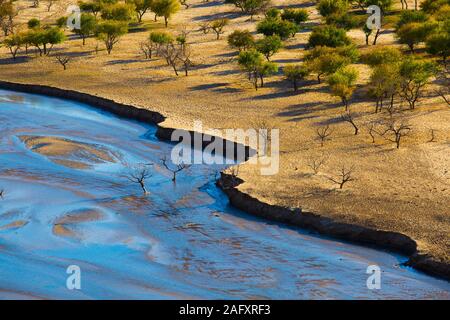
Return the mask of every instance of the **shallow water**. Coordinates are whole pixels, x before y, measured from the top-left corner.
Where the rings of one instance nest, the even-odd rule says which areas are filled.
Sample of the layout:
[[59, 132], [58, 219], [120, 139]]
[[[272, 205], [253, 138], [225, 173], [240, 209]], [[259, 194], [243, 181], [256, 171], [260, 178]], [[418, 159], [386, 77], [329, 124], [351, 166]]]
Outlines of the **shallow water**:
[[[105, 299], [109, 298], [140, 299], [206, 298], [217, 299], [270, 298], [274, 299], [393, 298], [410, 299], [450, 298], [450, 284], [398, 265], [406, 259], [397, 255], [312, 235], [297, 229], [255, 218], [229, 206], [226, 198], [213, 184], [218, 167], [196, 165], [181, 173], [176, 184], [172, 183], [169, 173], [160, 166], [160, 159], [170, 153], [171, 145], [154, 138], [155, 128], [145, 124], [124, 120], [81, 104], [63, 100], [0, 90], [0, 189], [6, 190], [0, 202], [0, 298], [16, 298]], [[152, 176], [147, 183], [150, 194], [144, 197], [139, 187], [127, 179], [127, 168], [140, 163], [153, 163]], [[41, 150], [66, 150], [64, 146], [54, 146], [47, 142], [69, 141], [71, 145], [78, 143], [108, 153], [110, 162], [95, 159], [86, 151], [50, 156]], [[368, 265], [380, 265], [382, 272], [380, 290], [369, 290], [366, 285]], [[81, 290], [68, 290], [66, 286], [68, 265], [78, 265], [81, 269]], [[39, 137], [40, 144], [31, 146], [22, 142], [25, 136]], [[82, 168], [68, 164], [60, 159], [84, 162]]]

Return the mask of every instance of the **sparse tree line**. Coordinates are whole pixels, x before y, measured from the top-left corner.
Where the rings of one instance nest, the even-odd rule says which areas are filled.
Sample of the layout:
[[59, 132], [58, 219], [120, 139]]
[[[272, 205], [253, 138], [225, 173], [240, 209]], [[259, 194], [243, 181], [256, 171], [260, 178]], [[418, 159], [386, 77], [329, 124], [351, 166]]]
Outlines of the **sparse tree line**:
[[145, 14], [152, 12], [154, 15], [154, 20], [157, 21], [158, 17], [162, 17], [167, 28], [169, 20], [176, 12], [180, 11], [180, 4], [179, 0], [127, 0], [123, 1], [115, 0], [93, 0], [88, 2], [80, 1], [79, 4], [81, 10], [91, 14], [96, 18], [100, 17], [105, 20], [112, 20], [128, 22], [135, 21], [141, 23]]
[[[82, 39], [84, 46], [87, 38], [94, 36], [105, 44], [106, 51], [110, 54], [120, 38], [128, 32], [129, 23], [133, 21], [142, 22], [143, 15], [150, 11], [155, 12], [155, 21], [159, 17], [163, 17], [166, 27], [170, 18], [181, 8], [178, 0], [94, 0], [87, 2], [80, 1], [79, 5], [82, 12], [80, 19], [80, 27], [72, 31]], [[14, 19], [17, 13], [11, 0], [0, 0], [0, 24], [6, 37], [1, 43], [10, 50], [13, 60], [22, 49], [27, 55], [30, 47], [34, 47], [40, 56], [49, 55], [54, 45], [59, 44], [66, 40], [64, 30], [67, 24], [67, 17], [62, 17], [57, 20], [55, 25], [42, 25], [38, 18], [29, 20], [26, 31], [18, 31], [14, 29]], [[66, 68], [68, 58], [56, 59]], [[49, 0], [52, 7], [56, 0]]]

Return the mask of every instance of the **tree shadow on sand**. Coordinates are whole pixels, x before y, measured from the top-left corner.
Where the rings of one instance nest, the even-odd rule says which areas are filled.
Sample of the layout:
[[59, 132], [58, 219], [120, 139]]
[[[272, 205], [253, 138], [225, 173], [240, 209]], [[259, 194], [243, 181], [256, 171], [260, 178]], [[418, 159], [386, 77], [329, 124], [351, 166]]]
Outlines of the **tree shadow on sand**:
[[322, 102], [306, 102], [300, 104], [292, 105], [284, 109], [286, 110], [279, 113], [275, 115], [281, 117], [286, 117], [291, 118], [287, 121], [293, 122], [297, 122], [308, 119], [312, 119], [321, 117], [317, 113], [321, 111], [329, 110], [343, 107], [338, 103], [331, 104], [327, 104]]
[[228, 87], [228, 83], [213, 83], [211, 84], [207, 84], [194, 86], [189, 88], [191, 90], [195, 91], [199, 91], [206, 90], [219, 93], [232, 93], [244, 91], [241, 89]]
[[117, 65], [124, 64], [137, 63], [148, 62], [148, 60], [140, 59], [120, 59], [116, 60], [112, 60], [105, 63], [107, 65]]
[[216, 13], [212, 13], [212, 14], [195, 17], [192, 19], [195, 21], [202, 21], [209, 20], [207, 21], [218, 19], [222, 19], [224, 18], [229, 19], [231, 20], [239, 17], [243, 15], [242, 14], [237, 12], [220, 12]]
[[223, 5], [223, 2], [215, 1], [210, 1], [206, 2], [203, 2], [191, 5], [190, 7], [193, 8], [202, 8], [215, 7]]
[[16, 59], [11, 58], [13, 57], [1, 58], [0, 61], [0, 65], [9, 65], [25, 63], [29, 61], [30, 61], [31, 58], [27, 55], [19, 56], [20, 55], [16, 56]]
[[314, 7], [318, 4], [314, 1], [308, 1], [308, 2], [293, 4], [285, 5], [275, 6], [279, 9], [292, 8], [303, 8]]

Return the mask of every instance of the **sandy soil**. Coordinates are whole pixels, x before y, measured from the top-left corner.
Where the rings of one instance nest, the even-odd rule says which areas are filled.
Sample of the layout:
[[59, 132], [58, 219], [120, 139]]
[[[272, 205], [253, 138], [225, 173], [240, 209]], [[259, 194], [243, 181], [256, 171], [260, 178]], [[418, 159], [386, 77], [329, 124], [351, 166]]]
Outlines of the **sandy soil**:
[[80, 210], [74, 212], [70, 212], [60, 217], [54, 222], [53, 229], [53, 233], [56, 235], [66, 237], [79, 237], [80, 235], [70, 228], [75, 226], [79, 223], [87, 222], [96, 221], [103, 219], [103, 214], [98, 211], [90, 209]]
[[[84, 47], [79, 39], [73, 38], [55, 49], [54, 53], [64, 51], [73, 57], [66, 71], [51, 57], [21, 56], [13, 63], [5, 48], [0, 49], [0, 78], [4, 80], [51, 85], [95, 94], [160, 112], [169, 118], [164, 125], [191, 129], [194, 120], [201, 119], [205, 128], [242, 128], [257, 127], [262, 120], [281, 130], [281, 172], [274, 176], [261, 176], [257, 167], [247, 164], [241, 165], [239, 174], [245, 182], [240, 189], [266, 202], [304, 208], [338, 220], [406, 234], [418, 241], [420, 251], [450, 262], [450, 217], [449, 202], [450, 196], [449, 173], [450, 109], [437, 98], [430, 87], [425, 98], [421, 100], [416, 110], [402, 112], [414, 129], [397, 151], [393, 143], [379, 136], [373, 144], [365, 126], [369, 121], [386, 117], [385, 113], [373, 115], [374, 103], [367, 100], [364, 88], [358, 88], [350, 109], [358, 114], [357, 122], [362, 133], [354, 137], [351, 125], [338, 121], [343, 109], [338, 100], [330, 95], [326, 84], [316, 84], [313, 76], [302, 84], [299, 94], [293, 94], [289, 84], [279, 74], [268, 79], [266, 87], [255, 91], [238, 68], [235, 60], [236, 52], [227, 46], [226, 35], [237, 28], [255, 30], [255, 22], [240, 14], [231, 6], [215, 1], [204, 3], [199, 0], [191, 0], [191, 7], [180, 11], [170, 22], [169, 30], [175, 34], [184, 29], [190, 31], [188, 41], [192, 46], [196, 67], [188, 77], [183, 76], [175, 77], [172, 70], [160, 59], [146, 61], [140, 53], [138, 43], [147, 37], [148, 31], [132, 32], [121, 39], [110, 56], [103, 49], [96, 54], [95, 46], [104, 47], [94, 39], [89, 39]], [[307, 29], [286, 42], [283, 50], [271, 59], [282, 66], [300, 61], [310, 30]], [[213, 34], [203, 34], [199, 29], [200, 23], [224, 15], [232, 20], [219, 41]], [[355, 166], [354, 176], [356, 180], [348, 183], [341, 191], [328, 178], [337, 175], [342, 164]], [[320, 22], [312, 1], [275, 0], [274, 4], [281, 7], [294, 4], [298, 7], [305, 7], [311, 14], [310, 26]], [[20, 16], [23, 22], [35, 15], [45, 14], [50, 20], [61, 15], [63, 6], [47, 15], [43, 9], [28, 8], [23, 0], [18, 4], [24, 7]], [[333, 132], [330, 140], [322, 148], [316, 138], [318, 125], [329, 123]], [[323, 155], [328, 159], [317, 175], [308, 166], [311, 159]], [[163, 29], [162, 21], [152, 22], [152, 14], [147, 14], [144, 25], [148, 30]], [[366, 50], [362, 32], [353, 29], [349, 34], [362, 50]], [[396, 45], [391, 31], [387, 29], [378, 42], [384, 45]], [[363, 65], [356, 65], [360, 72], [359, 86], [363, 85], [369, 77], [369, 69]], [[430, 143], [431, 129], [435, 130], [435, 141]]]
[[28, 223], [28, 221], [22, 220], [16, 220], [18, 221], [14, 221], [3, 226], [0, 226], [0, 230], [2, 230], [15, 229], [20, 228], [24, 226]]
[[108, 151], [104, 150], [98, 146], [94, 146], [84, 143], [56, 137], [34, 136], [20, 136], [20, 138], [30, 150], [50, 158], [53, 161], [59, 164], [73, 168], [84, 169], [89, 168], [91, 164], [106, 162], [114, 162], [114, 160], [111, 156]]

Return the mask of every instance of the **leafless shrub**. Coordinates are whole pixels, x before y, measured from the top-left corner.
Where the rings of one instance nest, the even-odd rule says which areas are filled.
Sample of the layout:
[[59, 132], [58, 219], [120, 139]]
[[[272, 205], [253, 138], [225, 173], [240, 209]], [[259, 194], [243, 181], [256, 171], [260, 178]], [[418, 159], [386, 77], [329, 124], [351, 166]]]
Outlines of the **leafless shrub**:
[[158, 51], [158, 55], [159, 55], [165, 59], [168, 65], [172, 67], [174, 71], [176, 76], [180, 75], [178, 74], [177, 65], [181, 55], [182, 55], [182, 51], [179, 47], [172, 43], [170, 43], [159, 47]]
[[314, 174], [318, 174], [319, 171], [322, 166], [327, 162], [328, 158], [329, 157], [324, 154], [319, 155], [321, 156], [314, 156], [309, 158], [308, 161], [307, 165], [313, 170]]
[[328, 177], [328, 179], [336, 184], [338, 184], [340, 189], [343, 189], [344, 184], [346, 184], [348, 182], [354, 181], [354, 178], [352, 177], [354, 168], [352, 165], [350, 168], [346, 168], [346, 167], [347, 166], [343, 165], [340, 170], [339, 174], [336, 178], [332, 177]]
[[140, 42], [140, 44], [139, 44], [141, 52], [145, 55], [145, 59], [152, 59], [152, 54], [155, 49], [155, 45], [152, 41], [148, 40], [146, 41]]
[[377, 122], [370, 122], [370, 123], [366, 125], [367, 130], [372, 140], [372, 143], [375, 143], [375, 134], [381, 135], [380, 134], [377, 128], [379, 125], [379, 123]]
[[139, 166], [131, 169], [127, 176], [128, 180], [135, 183], [139, 184], [144, 194], [148, 194], [148, 193], [147, 189], [146, 191], [145, 180], [153, 175], [151, 173], [149, 167], [149, 165], [141, 165]]
[[171, 66], [176, 76], [180, 75], [178, 72], [181, 67], [184, 72], [186, 76], [188, 76], [188, 72], [194, 65], [194, 64], [191, 58], [192, 54], [192, 51], [190, 46], [184, 42], [176, 44], [177, 43], [170, 43], [159, 46], [156, 52], [161, 57], [165, 59], [168, 66]]
[[407, 136], [410, 132], [412, 130], [411, 126], [407, 124], [405, 120], [401, 120], [397, 121], [393, 119], [391, 119], [386, 123], [385, 124], [385, 129], [381, 135], [387, 140], [395, 143], [397, 150], [400, 146], [400, 143], [403, 137]]
[[185, 74], [185, 76], [188, 76], [188, 72], [194, 65], [194, 64], [191, 59], [192, 51], [189, 45], [185, 44], [180, 48], [182, 50], [178, 56], [178, 58], [184, 70]]
[[330, 140], [328, 138], [332, 133], [332, 132], [329, 127], [329, 125], [324, 126], [326, 127], [322, 127], [318, 129], [317, 130], [317, 134], [319, 139], [321, 143], [321, 147], [323, 147], [326, 140]]
[[397, 113], [398, 113], [402, 110], [402, 106], [404, 101], [402, 98], [398, 104], [395, 104], [392, 99], [391, 102], [392, 103], [387, 104], [385, 110], [386, 108], [387, 113], [392, 117], [393, 116]]
[[177, 173], [182, 171], [183, 170], [190, 168], [190, 165], [189, 165], [182, 163], [175, 165], [175, 168], [172, 168], [168, 165], [166, 156], [160, 160], [165, 168], [172, 173], [172, 181], [175, 182], [176, 182], [176, 177]]
[[354, 134], [357, 135], [359, 130], [358, 126], [356, 125], [355, 120], [354, 121], [355, 116], [354, 114], [350, 112], [347, 112], [341, 116], [341, 119], [342, 121], [350, 123], [353, 127], [354, 129]]
[[67, 64], [70, 62], [71, 58], [67, 56], [57, 55], [55, 57], [58, 63], [62, 65], [64, 70], [68, 69], [67, 68]]
[[207, 34], [211, 31], [210, 24], [209, 22], [203, 22], [201, 23], [200, 24], [200, 31], [204, 34], [206, 35]]

